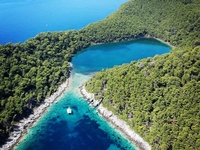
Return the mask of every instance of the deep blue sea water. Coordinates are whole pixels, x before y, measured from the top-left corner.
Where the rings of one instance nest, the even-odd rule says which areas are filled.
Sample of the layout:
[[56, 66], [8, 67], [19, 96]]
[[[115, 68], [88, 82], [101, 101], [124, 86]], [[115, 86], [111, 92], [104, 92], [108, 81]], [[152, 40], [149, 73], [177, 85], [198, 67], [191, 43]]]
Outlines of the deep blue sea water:
[[70, 29], [79, 29], [84, 27], [90, 23], [98, 21], [103, 19], [110, 14], [118, 9], [121, 4], [128, 0], [98, 0], [100, 1], [94, 0], [0, 0], [0, 44], [5, 44], [9, 42], [17, 43], [18, 42], [23, 42], [41, 32], [52, 31], [60, 31]]
[[[87, 103], [81, 96], [78, 89], [79, 86], [91, 77], [94, 72], [117, 65], [128, 63], [133, 60], [137, 60], [159, 54], [168, 53], [171, 48], [155, 40], [142, 39], [128, 42], [115, 43], [92, 46], [84, 50], [75, 56], [72, 61], [73, 65], [73, 71], [71, 75], [71, 79], [70, 86], [61, 98], [60, 98], [58, 103], [54, 103], [42, 117], [37, 121], [33, 127], [29, 129], [27, 134], [23, 138], [23, 140], [14, 148], [17, 150], [84, 150], [136, 150], [135, 146], [133, 145], [117, 131], [96, 113], [95, 109], [90, 108]], [[103, 19], [112, 12], [116, 11], [121, 4], [128, 0], [103, 0], [99, 1], [93, 0], [72, 0], [74, 1], [65, 0], [0, 0], [0, 43], [3, 44], [10, 42], [23, 42], [41, 32], [52, 31], [60, 31], [70, 29], [79, 29], [84, 27], [88, 24]], [[65, 112], [69, 105], [74, 112], [73, 115], [69, 115]]]
[[[21, 142], [15, 149], [18, 150], [46, 150], [44, 149], [52, 150], [56, 149], [61, 150], [134, 150], [137, 148], [96, 113], [95, 109], [91, 108], [81, 96], [79, 92], [79, 87], [92, 76], [93, 73], [104, 68], [108, 68], [125, 63], [129, 63], [133, 60], [137, 60], [159, 54], [168, 53], [172, 48], [152, 39], [141, 39], [128, 42], [112, 43], [93, 46], [86, 49], [79, 53], [72, 59], [73, 69], [70, 85], [66, 92], [60, 99], [58, 103], [54, 103], [36, 124], [35, 126], [30, 129]], [[73, 115], [68, 115], [66, 111], [69, 105], [74, 112]]]

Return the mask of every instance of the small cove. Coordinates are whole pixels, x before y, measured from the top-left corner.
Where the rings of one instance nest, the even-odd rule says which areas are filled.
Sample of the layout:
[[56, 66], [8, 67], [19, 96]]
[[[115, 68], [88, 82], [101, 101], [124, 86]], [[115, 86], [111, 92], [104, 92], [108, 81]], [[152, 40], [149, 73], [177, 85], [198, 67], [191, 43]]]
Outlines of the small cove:
[[[22, 141], [14, 148], [17, 150], [31, 150], [54, 149], [85, 150], [96, 149], [102, 150], [106, 149], [111, 150], [133, 150], [137, 148], [120, 134], [96, 113], [95, 109], [91, 108], [81, 96], [78, 87], [80, 86], [92, 76], [92, 74], [103, 69], [110, 68], [116, 65], [120, 65], [124, 63], [130, 63], [131, 61], [154, 56], [157, 54], [161, 54], [168, 53], [172, 49], [168, 46], [160, 42], [153, 39], [141, 39], [132, 41], [116, 43], [104, 44], [89, 47], [78, 54], [72, 59], [73, 70], [69, 87], [57, 103], [54, 103], [42, 117], [37, 122], [33, 127], [29, 129], [28, 133], [24, 136]], [[69, 115], [65, 112], [69, 105], [75, 114]]]

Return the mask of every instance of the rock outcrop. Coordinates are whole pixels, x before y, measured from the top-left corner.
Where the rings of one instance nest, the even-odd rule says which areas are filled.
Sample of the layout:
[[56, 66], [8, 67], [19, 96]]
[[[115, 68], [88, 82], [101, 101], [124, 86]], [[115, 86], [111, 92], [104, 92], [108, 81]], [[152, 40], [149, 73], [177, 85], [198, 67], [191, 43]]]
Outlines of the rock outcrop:
[[94, 95], [95, 94], [89, 93], [87, 92], [84, 85], [80, 87], [80, 91], [84, 98], [85, 99], [91, 104], [92, 101], [94, 103], [90, 106], [94, 107], [98, 106], [97, 110], [100, 115], [108, 121], [115, 127], [119, 130], [131, 141], [140, 149], [143, 150], [151, 150], [151, 146], [141, 137], [130, 128], [131, 127], [127, 125], [126, 122], [120, 119], [110, 111], [106, 108], [102, 106], [101, 101], [102, 100], [95, 100]]
[[95, 100], [95, 98], [94, 94], [90, 93], [87, 92], [85, 87], [83, 84], [80, 88], [79, 86], [80, 90], [80, 91], [84, 98], [85, 99], [89, 102], [90, 106], [95, 107], [99, 106], [101, 104], [102, 100]]

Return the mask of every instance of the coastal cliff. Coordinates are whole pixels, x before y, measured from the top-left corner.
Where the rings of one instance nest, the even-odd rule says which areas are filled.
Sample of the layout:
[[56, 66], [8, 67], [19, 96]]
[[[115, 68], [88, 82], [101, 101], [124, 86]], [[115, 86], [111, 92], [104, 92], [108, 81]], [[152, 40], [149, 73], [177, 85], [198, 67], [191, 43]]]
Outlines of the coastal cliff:
[[85, 99], [87, 100], [89, 104], [93, 107], [97, 107], [97, 112], [110, 123], [116, 128], [131, 141], [141, 150], [151, 150], [151, 146], [141, 137], [130, 128], [126, 123], [126, 122], [120, 119], [110, 111], [105, 108], [101, 103], [101, 100], [95, 100], [94, 95], [95, 94], [89, 93], [87, 92], [85, 87], [83, 84], [80, 88], [80, 92], [84, 98]]

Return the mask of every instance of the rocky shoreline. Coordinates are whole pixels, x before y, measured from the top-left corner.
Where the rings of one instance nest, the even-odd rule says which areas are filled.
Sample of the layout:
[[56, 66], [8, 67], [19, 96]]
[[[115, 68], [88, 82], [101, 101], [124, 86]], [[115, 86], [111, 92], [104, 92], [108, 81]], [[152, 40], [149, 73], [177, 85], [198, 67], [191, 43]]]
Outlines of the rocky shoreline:
[[10, 137], [7, 140], [5, 144], [0, 147], [0, 150], [9, 150], [13, 148], [20, 140], [23, 135], [27, 132], [27, 129], [31, 127], [36, 122], [38, 118], [40, 118], [42, 114], [46, 111], [48, 107], [52, 105], [52, 103], [56, 102], [56, 101], [63, 93], [69, 85], [69, 79], [70, 81], [69, 77], [64, 83], [59, 86], [58, 90], [49, 97], [45, 99], [43, 103], [38, 107], [35, 109], [34, 110], [33, 114], [32, 114], [27, 118], [25, 118], [19, 121], [20, 122], [16, 124], [13, 130], [14, 131], [10, 133]]
[[94, 98], [94, 94], [90, 93], [87, 92], [84, 85], [80, 87], [80, 92], [84, 98], [85, 99], [87, 100], [92, 107], [96, 107], [98, 106], [97, 110], [99, 114], [109, 122], [115, 127], [119, 130], [131, 141], [139, 148], [137, 149], [144, 150], [151, 150], [151, 146], [141, 137], [131, 129], [130, 128], [126, 123], [125, 121], [121, 120], [115, 115], [110, 111], [103, 107], [101, 103], [101, 100], [95, 100]]

